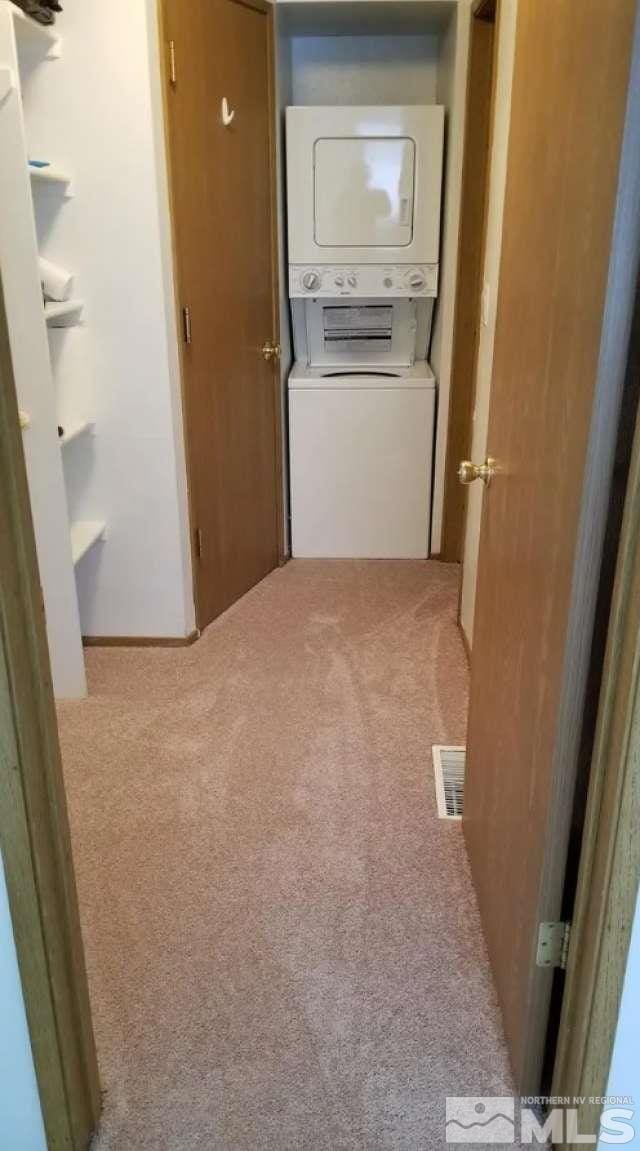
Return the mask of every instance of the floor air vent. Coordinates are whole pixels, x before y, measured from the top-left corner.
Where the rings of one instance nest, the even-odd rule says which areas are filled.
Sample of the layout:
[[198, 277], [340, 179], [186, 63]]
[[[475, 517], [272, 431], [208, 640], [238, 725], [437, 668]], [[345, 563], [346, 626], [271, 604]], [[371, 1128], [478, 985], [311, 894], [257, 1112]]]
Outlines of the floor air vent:
[[432, 747], [438, 812], [441, 819], [462, 819], [463, 803], [466, 747], [452, 746], [436, 745]]

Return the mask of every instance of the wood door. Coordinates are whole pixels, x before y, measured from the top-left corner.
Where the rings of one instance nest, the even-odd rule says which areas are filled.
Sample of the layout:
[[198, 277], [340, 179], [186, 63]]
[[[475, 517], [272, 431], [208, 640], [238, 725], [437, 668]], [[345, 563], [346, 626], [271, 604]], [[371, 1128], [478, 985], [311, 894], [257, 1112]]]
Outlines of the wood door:
[[[536, 965], [538, 923], [560, 917], [575, 770], [574, 735], [580, 724], [580, 696], [588, 654], [590, 621], [587, 588], [596, 584], [603, 524], [594, 522], [590, 550], [588, 532], [592, 510], [582, 493], [607, 485], [605, 460], [613, 457], [615, 418], [610, 396], [615, 381], [601, 378], [598, 367], [627, 94], [635, 0], [519, 0], [506, 192], [488, 443], [499, 470], [484, 496], [472, 669], [464, 830], [518, 1089], [530, 1094], [539, 1088], [553, 972]], [[587, 558], [575, 563], [579, 545]]]
[[480, 318], [483, 267], [484, 261], [495, 84], [495, 60], [497, 40], [496, 2], [485, 2], [473, 12], [471, 22], [465, 124], [464, 160], [462, 178], [459, 246], [445, 482], [441, 559], [450, 562], [460, 562], [463, 553], [467, 491], [459, 484], [457, 475], [458, 461], [470, 454]]
[[[272, 46], [270, 5], [222, 0], [164, 0], [163, 36], [167, 62], [166, 87], [172, 202], [180, 310], [188, 308], [189, 322], [182, 355], [183, 389], [198, 626], [203, 627], [278, 565], [281, 533], [279, 415], [276, 360], [266, 362], [260, 349], [268, 342], [277, 343], [277, 305], [273, 181]], [[222, 111], [224, 98], [234, 119], [224, 125]]]

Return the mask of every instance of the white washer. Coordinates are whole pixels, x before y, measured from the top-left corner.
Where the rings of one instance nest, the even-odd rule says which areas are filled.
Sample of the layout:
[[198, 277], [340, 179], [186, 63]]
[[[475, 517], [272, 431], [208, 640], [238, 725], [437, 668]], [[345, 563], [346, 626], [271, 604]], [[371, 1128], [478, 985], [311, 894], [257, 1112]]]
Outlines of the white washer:
[[292, 552], [295, 557], [344, 558], [426, 558], [428, 554], [436, 384], [432, 370], [425, 361], [409, 367], [353, 368], [310, 367], [296, 362], [289, 377], [290, 456], [292, 515]]

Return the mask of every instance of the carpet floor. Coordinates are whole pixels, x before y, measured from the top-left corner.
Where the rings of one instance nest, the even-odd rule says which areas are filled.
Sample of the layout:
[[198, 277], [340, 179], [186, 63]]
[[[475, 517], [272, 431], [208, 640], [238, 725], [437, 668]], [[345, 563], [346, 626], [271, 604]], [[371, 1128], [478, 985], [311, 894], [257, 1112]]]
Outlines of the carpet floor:
[[88, 649], [89, 700], [61, 705], [59, 718], [86, 952], [105, 1105], [96, 1151], [298, 1151], [430, 1151], [444, 1147], [445, 1095], [510, 1095], [513, 1088], [459, 824], [438, 821], [431, 765], [431, 743], [464, 743], [467, 696], [467, 666], [456, 623], [458, 569], [437, 563], [296, 561], [275, 572], [205, 632], [199, 643], [188, 649]]

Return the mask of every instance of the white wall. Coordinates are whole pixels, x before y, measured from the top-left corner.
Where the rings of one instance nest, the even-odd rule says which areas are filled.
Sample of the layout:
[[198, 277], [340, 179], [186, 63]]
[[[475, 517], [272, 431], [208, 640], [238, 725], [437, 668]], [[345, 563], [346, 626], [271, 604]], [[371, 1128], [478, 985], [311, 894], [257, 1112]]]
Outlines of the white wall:
[[[480, 464], [486, 457], [493, 356], [505, 193], [517, 16], [517, 0], [501, 0], [498, 51], [496, 65], [494, 118], [487, 212], [487, 227], [483, 276], [483, 310], [479, 338], [472, 432], [471, 458]], [[465, 530], [460, 620], [468, 645], [472, 646], [478, 555], [484, 485], [476, 483], [469, 486]]]
[[392, 36], [370, 35], [335, 35], [331, 36], [294, 36], [291, 43], [292, 83], [293, 104], [317, 105], [391, 104], [432, 103], [436, 101], [438, 38], [434, 35], [402, 35]]
[[[640, 924], [640, 893], [636, 909], [615, 1041], [607, 1091], [607, 1097], [632, 1097], [635, 1104], [635, 1139], [625, 1146], [629, 1148], [640, 1148]], [[599, 1143], [599, 1149], [612, 1144]]]
[[0, 1147], [9, 1151], [46, 1151], [46, 1142], [19, 974], [12, 925], [9, 910], [3, 864], [0, 856]]
[[53, 335], [54, 371], [60, 423], [79, 413], [96, 417], [96, 437], [79, 441], [64, 451], [70, 514], [73, 519], [105, 519], [109, 536], [80, 563], [77, 576], [83, 632], [90, 635], [184, 636], [194, 628], [194, 615], [189, 556], [185, 481], [167, 211], [154, 4], [116, 0], [101, 5], [79, 0], [67, 0], [57, 23], [63, 39], [62, 59], [49, 69], [35, 71], [24, 97], [31, 154], [51, 159], [73, 173], [75, 196], [62, 207], [40, 212], [38, 221], [41, 246], [47, 257], [77, 272], [77, 293], [86, 300], [83, 325]]

